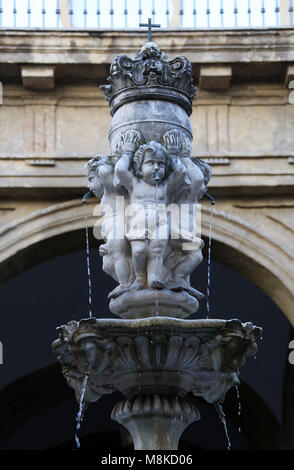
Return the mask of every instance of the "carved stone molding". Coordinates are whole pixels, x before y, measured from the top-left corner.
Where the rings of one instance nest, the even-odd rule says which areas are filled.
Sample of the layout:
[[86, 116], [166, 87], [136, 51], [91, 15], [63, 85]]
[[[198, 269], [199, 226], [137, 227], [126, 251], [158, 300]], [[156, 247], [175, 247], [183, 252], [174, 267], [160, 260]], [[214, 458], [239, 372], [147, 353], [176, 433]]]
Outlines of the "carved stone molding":
[[[186, 318], [199, 309], [199, 303], [197, 299], [184, 290], [180, 292], [174, 292], [167, 289], [156, 291], [153, 289], [144, 289], [146, 290], [137, 292], [133, 291], [127, 292], [120, 297], [111, 300], [109, 307], [111, 312], [128, 319], [135, 318], [143, 318], [151, 316], [163, 316], [181, 318]], [[199, 294], [199, 298], [203, 298], [203, 295]]]
[[140, 100], [162, 100], [176, 103], [185, 109], [189, 116], [192, 112], [192, 101], [197, 89], [193, 86], [192, 73], [192, 67], [190, 61], [186, 58], [181, 56], [168, 60], [167, 55], [161, 51], [157, 45], [153, 42], [149, 42], [144, 44], [139, 53], [132, 59], [125, 55], [118, 56], [112, 63], [110, 71], [111, 75], [108, 79], [108, 85], [102, 85], [101, 88], [110, 104], [110, 109], [111, 115], [114, 115], [118, 108], [124, 104]]
[[187, 401], [187, 394], [203, 397], [206, 401], [215, 405], [221, 416], [222, 410], [221, 405], [228, 390], [238, 383], [239, 369], [249, 357], [257, 353], [257, 342], [262, 329], [248, 323], [243, 324], [238, 320], [182, 320], [164, 317], [152, 317], [139, 320], [121, 320], [89, 318], [71, 322], [58, 328], [60, 337], [53, 344], [53, 351], [57, 354], [64, 375], [69, 385], [75, 390], [77, 401], [86, 382], [86, 387], [83, 391], [85, 402], [93, 402], [99, 400], [101, 396], [119, 390], [126, 398], [115, 406], [112, 412], [112, 418], [127, 428], [132, 436], [135, 450], [168, 449], [177, 449], [179, 439], [184, 429], [191, 423], [200, 419], [199, 411]]
[[55, 69], [53, 66], [23, 65], [21, 68], [21, 75], [24, 88], [35, 90], [52, 90], [55, 86]]
[[79, 322], [73, 321], [58, 328], [60, 338], [53, 343], [53, 350], [57, 354], [65, 377], [78, 396], [85, 375], [89, 376], [86, 398], [87, 401], [97, 401], [103, 394], [118, 390], [126, 397], [132, 397], [141, 394], [163, 394], [184, 396], [188, 393], [202, 397], [210, 403], [222, 401], [227, 391], [238, 383], [239, 369], [248, 358], [257, 353], [257, 341], [262, 330], [248, 322], [243, 324], [238, 320], [180, 320], [163, 317], [152, 317], [140, 320], [83, 319]]
[[119, 402], [114, 408], [111, 415], [112, 419], [125, 426], [131, 434], [134, 444], [135, 450], [153, 449], [154, 450], [172, 450], [177, 449], [179, 439], [182, 433], [191, 423], [200, 419], [200, 414], [197, 408], [185, 399], [175, 396], [171, 397], [160, 395], [139, 395], [136, 397]]

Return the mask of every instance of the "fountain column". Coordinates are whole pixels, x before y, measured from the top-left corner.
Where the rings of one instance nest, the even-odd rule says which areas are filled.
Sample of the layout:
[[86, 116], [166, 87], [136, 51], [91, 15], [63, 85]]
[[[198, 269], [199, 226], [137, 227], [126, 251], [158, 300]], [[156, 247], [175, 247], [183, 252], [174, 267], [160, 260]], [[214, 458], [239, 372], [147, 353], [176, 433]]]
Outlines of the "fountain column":
[[109, 103], [112, 120], [109, 136], [110, 155], [96, 155], [86, 165], [90, 192], [101, 200], [103, 244], [99, 247], [104, 269], [119, 285], [108, 294], [110, 310], [120, 318], [115, 319], [101, 318], [101, 311], [88, 318], [59, 327], [59, 338], [52, 344], [67, 382], [75, 391], [77, 399], [82, 395], [87, 403], [98, 401], [103, 395], [119, 390], [124, 398], [112, 411], [112, 417], [130, 431], [136, 450], [175, 450], [183, 430], [193, 422], [200, 419], [200, 415], [188, 396], [199, 396], [216, 407], [222, 419], [221, 405], [228, 390], [239, 383], [239, 370], [247, 358], [256, 354], [260, 329], [249, 322], [243, 324], [237, 319], [227, 321], [220, 319], [186, 319], [196, 312], [204, 295], [190, 283], [190, 274], [201, 262], [204, 243], [199, 232], [199, 201], [207, 192], [207, 186], [211, 177], [211, 169], [205, 162], [191, 157], [192, 131], [189, 118], [196, 89], [193, 85], [191, 63], [184, 57], [168, 58], [154, 42], [147, 42], [133, 59], [125, 55], [118, 56], [112, 63], [107, 85], [101, 87]]

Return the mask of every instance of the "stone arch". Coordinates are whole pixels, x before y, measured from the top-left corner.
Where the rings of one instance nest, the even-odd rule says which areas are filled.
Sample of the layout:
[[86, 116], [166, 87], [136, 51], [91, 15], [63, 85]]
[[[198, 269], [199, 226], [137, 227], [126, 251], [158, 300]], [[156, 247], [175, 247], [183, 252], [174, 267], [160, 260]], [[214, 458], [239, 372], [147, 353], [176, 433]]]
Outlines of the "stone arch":
[[[212, 237], [213, 243], [213, 257], [244, 276], [266, 292], [285, 314], [294, 326], [294, 313], [292, 308], [293, 296], [291, 289], [293, 282], [293, 277], [291, 273], [292, 258], [286, 246], [278, 240], [272, 237], [261, 229], [236, 216], [214, 208]], [[38, 210], [3, 227], [0, 232], [0, 280], [4, 281], [27, 267], [25, 261], [19, 268], [19, 260], [28, 250], [36, 245], [46, 247], [45, 242], [55, 240], [59, 237], [66, 237], [67, 241], [82, 231], [85, 226], [85, 215], [83, 206], [80, 199], [52, 205], [44, 209]], [[202, 234], [206, 239], [209, 235], [210, 211], [208, 207], [202, 206]], [[99, 220], [98, 216], [93, 214], [93, 209], [97, 207], [96, 214], [100, 211], [96, 201], [90, 201], [87, 206], [88, 223], [91, 227]], [[39, 254], [35, 262], [48, 258], [45, 253]], [[70, 242], [66, 252], [78, 246], [78, 241], [75, 247]], [[31, 259], [29, 264], [34, 264]]]

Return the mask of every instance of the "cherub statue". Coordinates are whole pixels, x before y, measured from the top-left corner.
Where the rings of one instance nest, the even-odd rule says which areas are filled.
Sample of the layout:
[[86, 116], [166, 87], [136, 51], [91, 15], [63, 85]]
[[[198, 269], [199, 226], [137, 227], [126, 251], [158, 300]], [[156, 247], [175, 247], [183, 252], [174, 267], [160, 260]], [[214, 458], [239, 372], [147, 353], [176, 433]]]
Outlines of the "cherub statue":
[[[129, 218], [126, 228], [126, 238], [130, 241], [135, 279], [131, 287], [137, 291], [148, 287], [162, 290], [165, 286], [163, 261], [169, 235], [166, 207], [171, 193], [176, 185], [180, 187], [184, 184], [188, 184], [186, 168], [180, 160], [173, 159], [162, 145], [153, 141], [140, 146], [141, 136], [137, 130], [129, 130], [123, 136], [123, 154], [115, 167], [115, 184], [122, 186], [128, 191], [130, 198], [130, 207], [133, 212]], [[134, 209], [138, 211], [134, 215]]]
[[199, 210], [198, 201], [203, 195], [206, 190], [206, 185], [210, 177], [211, 173], [208, 178], [204, 176], [204, 169], [211, 169], [203, 162], [202, 166], [195, 164], [190, 157], [191, 153], [191, 143], [188, 137], [184, 133], [180, 132], [176, 129], [171, 129], [162, 136], [162, 140], [167, 148], [171, 145], [172, 141], [177, 144], [179, 157], [187, 169], [187, 174], [191, 182], [189, 186], [184, 186], [172, 201], [178, 206], [179, 212], [178, 225], [174, 218], [170, 228], [170, 237], [165, 264], [166, 263], [170, 277], [168, 287], [172, 290], [178, 290], [183, 289], [198, 298], [203, 298], [203, 294], [190, 286], [189, 275], [202, 261], [202, 250], [204, 243], [197, 235], [199, 227], [197, 227], [197, 211]]
[[99, 251], [101, 256], [103, 256], [103, 270], [120, 283], [119, 286], [110, 293], [108, 297], [115, 297], [127, 290], [132, 281], [131, 275], [132, 275], [130, 263], [130, 246], [123, 233], [121, 237], [117, 235], [117, 227], [121, 226], [124, 222], [124, 213], [117, 199], [119, 196], [124, 198], [124, 202], [128, 201], [128, 193], [120, 188], [114, 188], [113, 184], [114, 172], [114, 166], [118, 158], [117, 156], [106, 156], [98, 154], [87, 163], [85, 167], [89, 182], [88, 186], [96, 196], [101, 199], [102, 227], [101, 233], [103, 238], [106, 243], [101, 245]]

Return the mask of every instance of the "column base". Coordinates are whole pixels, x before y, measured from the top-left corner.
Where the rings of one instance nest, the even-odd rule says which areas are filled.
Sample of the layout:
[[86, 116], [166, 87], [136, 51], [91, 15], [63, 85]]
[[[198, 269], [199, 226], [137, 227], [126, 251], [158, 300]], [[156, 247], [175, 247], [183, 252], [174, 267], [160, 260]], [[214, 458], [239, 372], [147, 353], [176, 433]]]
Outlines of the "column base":
[[179, 440], [183, 432], [191, 423], [200, 419], [200, 414], [197, 408], [185, 399], [174, 396], [152, 395], [139, 395], [130, 399], [126, 399], [120, 402], [114, 407], [111, 418], [126, 427], [130, 433], [133, 441], [135, 450], [177, 450]]

